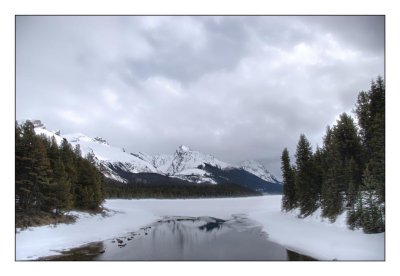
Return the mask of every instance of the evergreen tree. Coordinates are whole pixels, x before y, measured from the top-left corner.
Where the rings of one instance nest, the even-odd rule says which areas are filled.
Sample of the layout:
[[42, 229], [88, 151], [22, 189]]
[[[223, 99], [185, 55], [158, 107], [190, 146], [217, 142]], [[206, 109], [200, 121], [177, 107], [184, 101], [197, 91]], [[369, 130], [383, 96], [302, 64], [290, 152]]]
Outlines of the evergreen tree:
[[34, 197], [33, 208], [38, 211], [41, 210], [47, 211], [51, 211], [53, 206], [51, 193], [52, 189], [50, 180], [52, 172], [49, 160], [47, 154], [45, 139], [42, 137], [35, 136], [33, 140], [34, 144], [34, 149], [33, 153], [34, 159], [34, 164], [33, 168], [30, 172], [34, 184], [33, 189], [33, 195]]
[[328, 218], [331, 222], [335, 221], [337, 217], [343, 210], [343, 205], [344, 197], [343, 193], [340, 189], [340, 183], [338, 179], [340, 175], [340, 156], [335, 143], [334, 139], [330, 139], [332, 134], [329, 129], [325, 141], [325, 152], [324, 161], [326, 166], [324, 172], [322, 184], [321, 199], [322, 216]]
[[32, 123], [28, 121], [21, 126], [16, 123], [15, 134], [15, 156], [16, 176], [15, 197], [16, 211], [24, 214], [42, 212], [55, 213], [59, 214], [73, 207], [78, 207], [84, 209], [98, 209], [103, 199], [104, 195], [103, 187], [104, 183], [103, 176], [96, 167], [95, 160], [93, 155], [88, 155], [88, 160], [81, 157], [80, 147], [76, 147], [73, 151], [70, 144], [64, 139], [59, 147], [54, 137], [50, 140], [44, 136], [39, 136], [35, 134], [34, 127]]
[[369, 233], [377, 233], [384, 232], [385, 230], [384, 208], [384, 204], [381, 204], [378, 193], [376, 189], [378, 184], [374, 177], [369, 170], [369, 168], [367, 165], [363, 178], [363, 182], [365, 190], [362, 194], [362, 199], [363, 203], [362, 210], [362, 225], [364, 232]]
[[314, 194], [316, 194], [318, 199], [317, 200], [319, 203], [321, 196], [323, 179], [324, 175], [324, 155], [322, 149], [317, 146], [316, 152], [315, 153], [312, 157], [312, 175], [314, 191]]
[[30, 173], [34, 166], [34, 158], [33, 153], [34, 149], [33, 140], [34, 135], [33, 126], [32, 122], [27, 122], [22, 126], [16, 125], [16, 154], [15, 158], [16, 166], [16, 206], [17, 210], [28, 211], [32, 205], [33, 197], [33, 192], [35, 183]]
[[370, 90], [366, 92], [363, 91], [359, 93], [355, 112], [358, 118], [362, 139], [365, 150], [369, 168], [372, 175], [376, 182], [376, 188], [381, 202], [385, 202], [385, 83], [382, 77], [378, 77], [376, 81], [372, 81]]
[[322, 185], [322, 193], [321, 197], [322, 215], [328, 218], [332, 221], [335, 221], [337, 216], [344, 210], [344, 205], [346, 201], [350, 202], [348, 206], [354, 202], [361, 180], [361, 174], [360, 169], [362, 165], [362, 148], [360, 139], [353, 119], [345, 113], [340, 115], [335, 126], [327, 129], [327, 133], [324, 139], [324, 157], [325, 161]]
[[362, 152], [362, 147], [360, 138], [359, 138], [357, 129], [353, 120], [350, 116], [345, 113], [342, 113], [333, 131], [334, 141], [339, 157], [338, 155], [339, 160], [335, 163], [337, 166], [337, 177], [336, 181], [338, 182], [340, 192], [345, 193], [347, 199], [351, 204], [354, 199], [354, 194], [358, 189], [358, 187], [361, 183], [361, 168], [363, 167]]
[[361, 228], [363, 224], [362, 225], [363, 209], [362, 194], [359, 190], [357, 194], [357, 195], [352, 205], [351, 205], [347, 214], [347, 224], [349, 228], [353, 230], [357, 228]]
[[77, 143], [74, 149], [74, 153], [76, 157], [76, 158], [80, 158], [82, 156], [82, 152], [80, 148], [80, 145], [78, 144]]
[[75, 155], [71, 146], [67, 141], [66, 139], [63, 139], [61, 143], [60, 152], [61, 150], [61, 160], [63, 164], [66, 175], [66, 180], [70, 185], [70, 189], [71, 205], [75, 207], [76, 198], [76, 194], [77, 172], [77, 168], [78, 164], [77, 160], [81, 157]]
[[52, 169], [52, 179], [51, 183], [52, 193], [53, 207], [56, 211], [56, 213], [60, 213], [64, 210], [68, 210], [72, 205], [71, 183], [68, 179], [62, 160], [61, 150], [59, 147], [53, 135], [51, 142], [49, 150], [49, 157]]
[[318, 189], [315, 184], [313, 177], [313, 171], [312, 152], [310, 144], [306, 138], [304, 134], [301, 134], [297, 147], [296, 152], [296, 187], [295, 191], [296, 195], [300, 209], [300, 216], [307, 216], [314, 212], [318, 207]]
[[348, 185], [347, 190], [347, 198], [346, 196], [347, 202], [347, 206], [351, 206], [355, 204], [355, 200], [356, 200], [359, 189], [361, 179], [360, 178], [359, 171], [359, 167], [353, 157], [352, 159], [351, 157], [350, 161], [345, 160], [345, 168], [346, 168], [345, 172]]
[[20, 128], [17, 127], [16, 132], [16, 205], [17, 209], [26, 212], [39, 211], [45, 206], [48, 199], [47, 194], [51, 171], [50, 165], [47, 156], [46, 145], [42, 138], [35, 135], [33, 124], [28, 121]]
[[97, 169], [94, 164], [94, 159], [91, 154], [87, 155], [88, 159], [80, 158], [78, 162], [78, 179], [76, 187], [76, 207], [85, 209], [87, 208], [92, 209], [97, 209], [103, 200], [102, 195], [102, 185], [103, 181], [101, 173]]
[[357, 197], [356, 202], [351, 208], [348, 214], [347, 221], [348, 224], [351, 229], [358, 228], [363, 228], [364, 233], [379, 233], [385, 231], [385, 225], [384, 204], [380, 201], [378, 193], [376, 190], [377, 181], [374, 178], [370, 171], [368, 165], [364, 172], [363, 179], [363, 185], [362, 190], [360, 190]]
[[295, 186], [295, 173], [293, 168], [290, 163], [290, 159], [289, 154], [287, 148], [285, 148], [282, 154], [281, 161], [281, 167], [283, 178], [283, 189], [282, 206], [282, 210], [287, 211], [291, 210], [296, 207]]

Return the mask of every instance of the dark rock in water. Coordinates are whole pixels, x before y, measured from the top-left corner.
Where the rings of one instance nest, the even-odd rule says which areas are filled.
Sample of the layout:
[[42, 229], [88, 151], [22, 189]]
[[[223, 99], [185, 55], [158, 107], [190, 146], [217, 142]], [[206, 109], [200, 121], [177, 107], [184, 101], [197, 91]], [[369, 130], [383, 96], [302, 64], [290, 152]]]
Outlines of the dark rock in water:
[[145, 235], [148, 235], [148, 233], [145, 233]]
[[127, 238], [128, 241], [132, 240], [132, 238]]
[[120, 245], [121, 244], [124, 242], [120, 239], [117, 239], [117, 241]]
[[103, 251], [100, 251], [100, 255], [101, 254], [105, 253], [105, 250], [101, 250]]
[[126, 244], [119, 244], [118, 246], [121, 248], [126, 246]]

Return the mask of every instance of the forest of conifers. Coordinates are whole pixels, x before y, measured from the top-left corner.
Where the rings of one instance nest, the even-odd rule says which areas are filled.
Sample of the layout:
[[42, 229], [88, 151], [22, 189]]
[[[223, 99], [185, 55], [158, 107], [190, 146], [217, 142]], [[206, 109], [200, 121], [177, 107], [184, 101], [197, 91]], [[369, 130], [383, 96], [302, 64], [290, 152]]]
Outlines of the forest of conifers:
[[383, 78], [379, 77], [372, 82], [369, 91], [363, 91], [359, 93], [354, 112], [356, 119], [345, 113], [341, 114], [335, 125], [327, 128], [322, 147], [317, 147], [313, 153], [310, 143], [304, 134], [300, 135], [295, 155], [295, 165], [291, 164], [288, 149], [284, 149], [281, 159], [284, 186], [282, 201], [282, 211], [289, 211], [296, 208], [300, 208], [300, 217], [306, 217], [321, 208], [323, 217], [328, 218], [333, 222], [342, 212], [347, 211], [347, 224], [351, 229], [361, 228], [367, 233], [377, 233], [385, 231], [385, 84]]
[[15, 134], [15, 170], [16, 183], [15, 181], [15, 193], [16, 225], [30, 226], [32, 218], [49, 214], [57, 216], [62, 216], [64, 212], [72, 209], [96, 211], [100, 211], [102, 202], [106, 198], [142, 198], [146, 197], [157, 198], [188, 198], [221, 197], [258, 195], [261, 194], [234, 184], [210, 185], [212, 184], [196, 185], [191, 183], [176, 185], [161, 183], [156, 183], [145, 185], [140, 185], [136, 183], [122, 183], [105, 178], [96, 165], [94, 154], [89, 154], [84, 158], [78, 145], [74, 148], [64, 139], [59, 146], [54, 137], [50, 139], [43, 135], [35, 135], [34, 126], [29, 120], [22, 125], [16, 123]]
[[16, 180], [15, 199], [16, 212], [34, 213], [38, 211], [60, 213], [71, 208], [96, 210], [104, 199], [103, 192], [103, 176], [96, 167], [93, 155], [89, 154], [84, 159], [81, 155], [79, 146], [74, 148], [64, 139], [59, 146], [54, 137], [50, 140], [45, 136], [40, 136], [35, 134], [33, 124], [28, 120], [24, 125], [16, 125], [15, 134], [15, 140], [16, 144], [15, 151]]

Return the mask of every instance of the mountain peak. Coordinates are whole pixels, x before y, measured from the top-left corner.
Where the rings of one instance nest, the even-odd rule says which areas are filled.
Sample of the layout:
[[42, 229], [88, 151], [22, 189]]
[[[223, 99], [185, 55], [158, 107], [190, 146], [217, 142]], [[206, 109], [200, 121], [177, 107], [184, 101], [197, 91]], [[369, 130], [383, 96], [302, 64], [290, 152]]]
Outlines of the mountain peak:
[[263, 164], [255, 160], [245, 160], [247, 161], [243, 161], [240, 165], [240, 168], [253, 174], [266, 181], [274, 183], [280, 183], [265, 167]]
[[192, 150], [188, 147], [184, 145], [181, 145], [179, 146], [177, 151], [180, 152], [187, 152]]

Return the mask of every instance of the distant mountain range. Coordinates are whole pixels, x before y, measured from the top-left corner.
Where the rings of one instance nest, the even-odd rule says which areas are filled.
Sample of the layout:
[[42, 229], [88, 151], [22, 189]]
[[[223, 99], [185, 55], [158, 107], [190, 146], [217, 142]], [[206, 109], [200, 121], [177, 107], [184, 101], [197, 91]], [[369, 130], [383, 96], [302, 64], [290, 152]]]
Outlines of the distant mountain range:
[[[134, 153], [127, 152], [122, 148], [112, 146], [104, 139], [100, 137], [91, 138], [81, 133], [71, 134], [61, 134], [60, 131], [49, 131], [40, 120], [31, 120], [35, 127], [36, 134], [41, 134], [50, 138], [54, 136], [59, 145], [64, 138], [74, 147], [79, 144], [83, 156], [92, 153], [99, 168], [106, 177], [123, 183], [132, 182], [152, 183], [156, 181], [168, 184], [168, 183], [187, 182], [193, 184], [209, 184], [234, 183], [259, 192], [275, 194], [282, 192], [282, 183], [277, 180], [261, 163], [253, 160], [248, 160], [243, 162], [239, 165], [232, 165], [217, 159], [212, 155], [193, 150], [188, 147], [183, 145], [179, 146], [173, 154], [160, 154], [152, 156], [142, 152]], [[25, 121], [17, 121], [21, 124]]]

